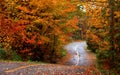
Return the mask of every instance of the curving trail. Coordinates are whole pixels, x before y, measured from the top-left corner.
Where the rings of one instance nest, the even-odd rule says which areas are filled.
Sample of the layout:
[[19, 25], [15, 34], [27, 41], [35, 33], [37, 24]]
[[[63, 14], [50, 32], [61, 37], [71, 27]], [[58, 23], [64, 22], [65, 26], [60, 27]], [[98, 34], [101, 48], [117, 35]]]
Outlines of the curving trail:
[[94, 65], [96, 60], [96, 55], [85, 48], [87, 47], [86, 41], [81, 41], [83, 42], [74, 42], [69, 44], [65, 46], [65, 48], [71, 55], [70, 61], [69, 59], [66, 63], [65, 61], [65, 64], [72, 65], [86, 66]]

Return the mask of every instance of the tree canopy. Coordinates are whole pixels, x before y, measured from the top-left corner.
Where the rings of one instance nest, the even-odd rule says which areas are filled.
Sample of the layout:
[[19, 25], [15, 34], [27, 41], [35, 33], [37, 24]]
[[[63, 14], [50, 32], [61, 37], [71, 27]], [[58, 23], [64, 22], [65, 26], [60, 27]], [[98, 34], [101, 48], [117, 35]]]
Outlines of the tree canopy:
[[62, 47], [69, 39], [67, 35], [68, 34], [75, 31], [78, 27], [77, 25], [78, 21], [77, 16], [76, 17], [73, 13], [77, 11], [76, 5], [77, 1], [70, 0], [72, 1], [64, 0], [66, 1], [60, 0], [37, 0], [3, 0], [1, 4], [0, 3], [1, 7], [0, 10], [1, 10], [0, 14], [1, 16], [0, 21], [1, 19], [0, 28], [0, 39], [1, 39], [0, 43], [2, 43], [4, 48], [8, 49], [6, 50], [11, 50], [16, 51], [18, 55], [19, 55], [25, 60], [30, 60], [28, 59], [35, 60], [42, 60], [50, 62], [54, 62], [58, 61], [58, 59], [62, 57], [61, 54], [62, 53], [61, 49]]

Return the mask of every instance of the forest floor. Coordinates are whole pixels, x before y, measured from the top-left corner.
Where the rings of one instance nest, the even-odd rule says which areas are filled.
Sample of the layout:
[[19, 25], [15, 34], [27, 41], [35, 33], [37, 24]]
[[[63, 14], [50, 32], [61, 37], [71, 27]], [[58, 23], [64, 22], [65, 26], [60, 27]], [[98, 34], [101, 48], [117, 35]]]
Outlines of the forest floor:
[[101, 75], [97, 73], [97, 69], [93, 66], [88, 67], [82, 66], [69, 66], [57, 64], [44, 64], [40, 63], [24, 62], [10, 62], [12, 61], [8, 62], [2, 62], [4, 61], [0, 62], [0, 75], [97, 75], [95, 74], [99, 75]]

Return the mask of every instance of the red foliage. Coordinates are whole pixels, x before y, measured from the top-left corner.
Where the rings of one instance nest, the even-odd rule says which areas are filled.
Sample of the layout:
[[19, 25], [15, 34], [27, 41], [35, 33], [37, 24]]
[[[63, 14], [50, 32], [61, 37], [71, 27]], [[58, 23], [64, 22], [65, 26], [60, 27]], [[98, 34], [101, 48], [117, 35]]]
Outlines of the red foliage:
[[30, 51], [30, 49], [26, 49], [24, 50], [20, 50], [20, 53], [29, 53]]

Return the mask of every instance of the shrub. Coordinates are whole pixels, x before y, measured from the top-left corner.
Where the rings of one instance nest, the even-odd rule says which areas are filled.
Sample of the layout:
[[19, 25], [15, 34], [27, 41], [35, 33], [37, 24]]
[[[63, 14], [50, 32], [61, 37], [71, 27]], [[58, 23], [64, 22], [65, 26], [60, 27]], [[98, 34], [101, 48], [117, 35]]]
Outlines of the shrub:
[[9, 60], [20, 61], [21, 59], [21, 57], [20, 56], [15, 53], [17, 52], [9, 52], [6, 50], [2, 48], [0, 48], [0, 60]]

